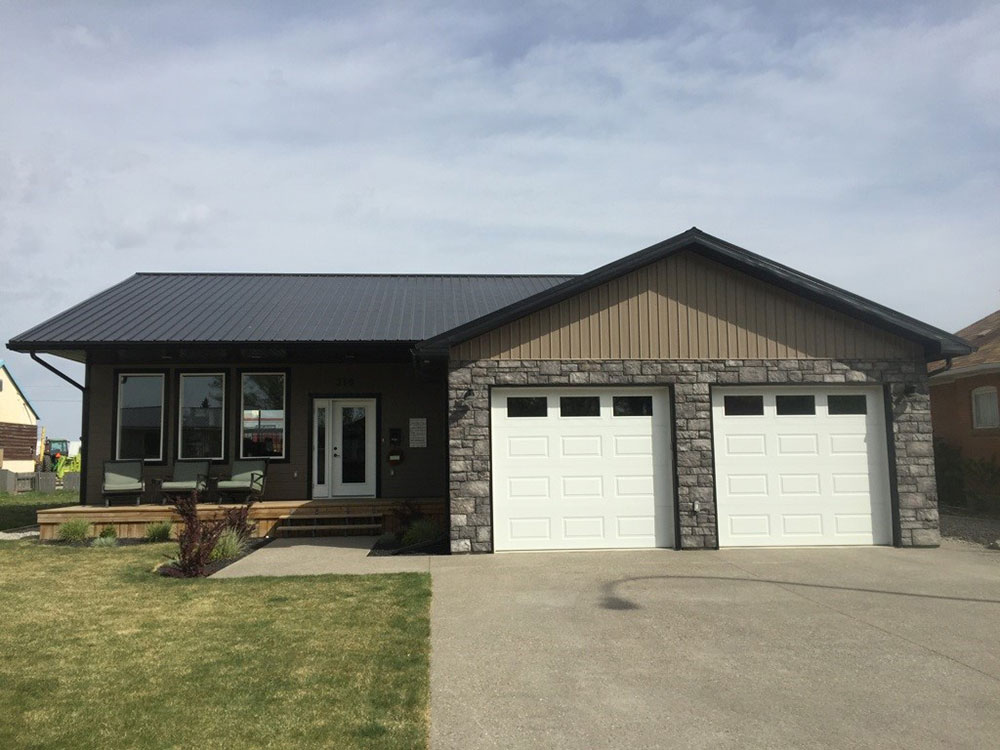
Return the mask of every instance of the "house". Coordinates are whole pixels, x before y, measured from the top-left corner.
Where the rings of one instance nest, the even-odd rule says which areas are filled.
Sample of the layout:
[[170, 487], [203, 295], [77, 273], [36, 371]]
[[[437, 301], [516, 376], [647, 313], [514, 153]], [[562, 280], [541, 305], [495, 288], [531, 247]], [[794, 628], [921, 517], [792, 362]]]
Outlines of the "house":
[[38, 415], [31, 403], [17, 384], [4, 361], [0, 358], [0, 469], [18, 473], [34, 472], [37, 447], [37, 427]]
[[1000, 409], [998, 405], [998, 390], [1000, 386], [1000, 309], [958, 332], [958, 336], [966, 340], [978, 349], [974, 352], [930, 364], [930, 388], [934, 435], [959, 450], [964, 458], [982, 459], [1000, 461]]
[[54, 355], [86, 364], [84, 503], [100, 503], [102, 462], [114, 458], [144, 458], [148, 477], [164, 476], [173, 462], [209, 458], [220, 476], [241, 456], [266, 456], [270, 462], [265, 501], [309, 499], [385, 505], [419, 497], [429, 512], [448, 518], [453, 552], [537, 549], [879, 544], [932, 547], [939, 542], [926, 362], [972, 352], [962, 339], [694, 229], [580, 276], [137, 274], [9, 341], [12, 350]]

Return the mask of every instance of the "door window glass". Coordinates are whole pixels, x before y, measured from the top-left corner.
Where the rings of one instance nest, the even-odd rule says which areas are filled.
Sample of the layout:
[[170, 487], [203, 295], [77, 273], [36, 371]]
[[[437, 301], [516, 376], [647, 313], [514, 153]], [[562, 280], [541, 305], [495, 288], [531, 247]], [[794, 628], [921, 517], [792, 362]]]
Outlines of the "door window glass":
[[545, 417], [547, 414], [547, 397], [507, 397], [507, 417]]
[[815, 415], [815, 397], [812, 395], [776, 395], [776, 411], [778, 415]]
[[726, 395], [724, 398], [724, 412], [726, 416], [756, 416], [763, 415], [763, 395]]
[[575, 397], [560, 397], [560, 415], [563, 417], [596, 417], [600, 416], [600, 398], [596, 396]]
[[316, 454], [315, 458], [316, 464], [316, 485], [326, 485], [326, 420], [327, 408], [317, 408], [316, 417]]
[[615, 396], [613, 399], [613, 416], [652, 416], [652, 396]]
[[866, 397], [863, 395], [828, 395], [828, 413], [831, 415], [862, 415], [866, 414]]
[[342, 481], [346, 484], [364, 483], [366, 479], [365, 463], [366, 409], [362, 407], [342, 407], [341, 463], [342, 469]]

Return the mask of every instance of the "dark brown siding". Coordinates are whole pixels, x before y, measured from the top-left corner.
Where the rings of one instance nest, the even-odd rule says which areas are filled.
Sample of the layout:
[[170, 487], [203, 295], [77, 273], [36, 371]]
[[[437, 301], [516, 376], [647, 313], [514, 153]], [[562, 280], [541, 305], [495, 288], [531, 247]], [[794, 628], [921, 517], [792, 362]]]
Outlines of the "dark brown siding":
[[35, 456], [37, 437], [37, 429], [35, 425], [25, 425], [0, 422], [0, 447], [3, 451], [4, 459], [8, 461], [15, 461], [32, 460]]
[[[311, 404], [313, 396], [377, 396], [381, 413], [379, 457], [380, 498], [444, 497], [446, 489], [446, 465], [445, 382], [443, 373], [440, 377], [416, 376], [410, 364], [255, 364], [248, 368], [257, 371], [277, 370], [288, 371], [289, 406], [288, 419], [288, 461], [270, 463], [265, 499], [289, 500], [310, 498], [310, 454]], [[93, 365], [91, 369], [90, 444], [85, 451], [88, 468], [86, 503], [99, 504], [104, 461], [114, 458], [114, 426], [115, 372], [155, 371], [155, 367]], [[227, 462], [212, 465], [212, 474], [227, 476], [237, 447], [239, 408], [238, 366], [205, 364], [181, 366], [167, 370], [167, 394], [165, 443], [166, 463], [146, 466], [147, 490], [152, 486], [151, 478], [168, 476], [176, 451], [177, 372], [227, 372]], [[405, 436], [410, 417], [427, 418], [428, 448], [410, 449], [403, 441], [404, 462], [391, 468], [385, 461], [390, 428], [401, 428]]]
[[693, 253], [680, 253], [649, 265], [453, 347], [450, 355], [452, 360], [504, 359], [847, 359], [912, 360], [922, 355], [916, 344]]

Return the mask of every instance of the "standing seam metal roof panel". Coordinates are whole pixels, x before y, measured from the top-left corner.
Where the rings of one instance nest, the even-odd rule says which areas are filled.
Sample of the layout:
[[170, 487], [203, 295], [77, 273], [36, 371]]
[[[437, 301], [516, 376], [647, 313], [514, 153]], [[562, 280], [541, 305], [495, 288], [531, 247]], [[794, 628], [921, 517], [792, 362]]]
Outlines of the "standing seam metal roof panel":
[[11, 339], [11, 346], [109, 344], [115, 343], [332, 342], [421, 341], [567, 281], [571, 276], [347, 274], [339, 275], [279, 274], [161, 274], [139, 273]]

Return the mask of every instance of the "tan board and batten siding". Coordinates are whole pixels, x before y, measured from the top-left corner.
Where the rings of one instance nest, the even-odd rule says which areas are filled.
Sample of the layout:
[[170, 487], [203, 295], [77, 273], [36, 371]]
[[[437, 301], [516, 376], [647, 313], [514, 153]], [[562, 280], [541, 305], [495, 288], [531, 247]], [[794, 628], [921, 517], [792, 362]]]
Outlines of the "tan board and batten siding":
[[758, 359], [855, 358], [911, 360], [922, 356], [919, 345], [693, 253], [680, 253], [656, 262], [452, 347], [452, 360], [503, 359]]

